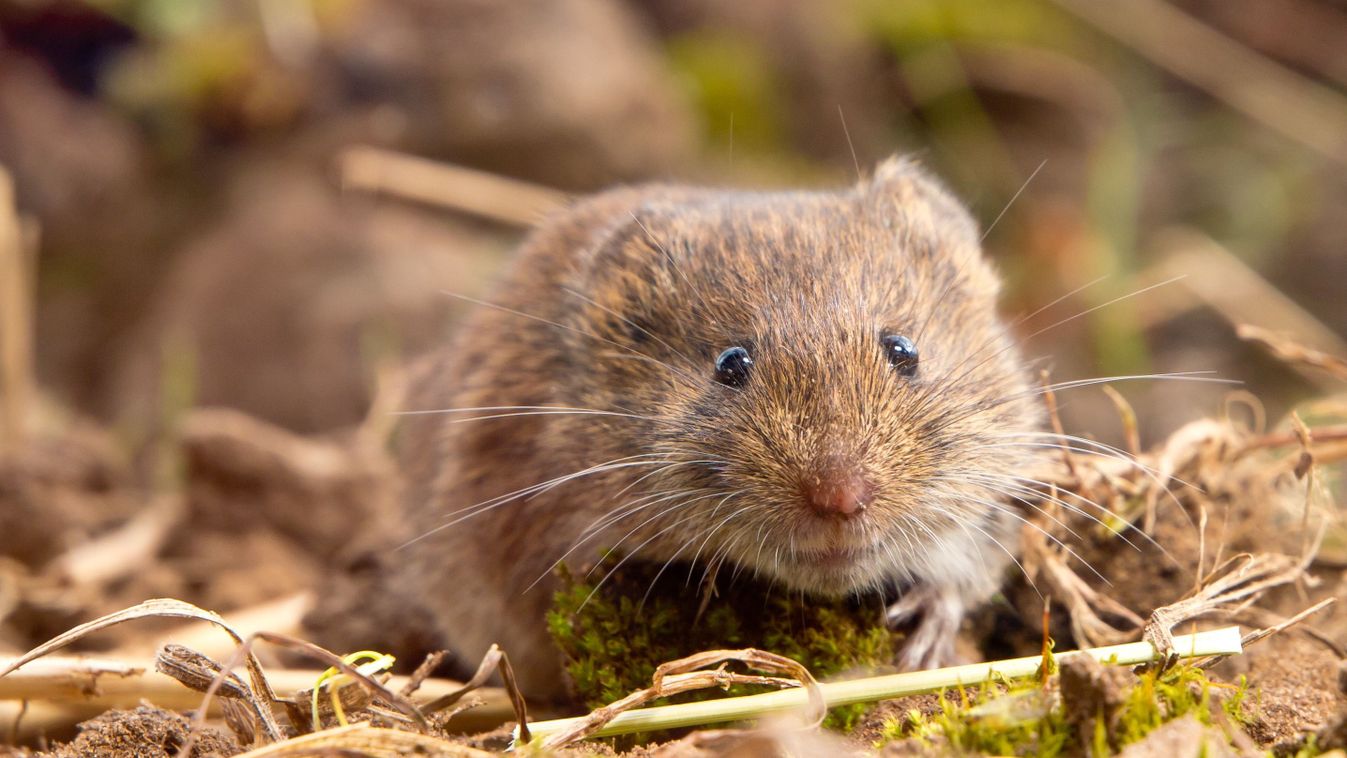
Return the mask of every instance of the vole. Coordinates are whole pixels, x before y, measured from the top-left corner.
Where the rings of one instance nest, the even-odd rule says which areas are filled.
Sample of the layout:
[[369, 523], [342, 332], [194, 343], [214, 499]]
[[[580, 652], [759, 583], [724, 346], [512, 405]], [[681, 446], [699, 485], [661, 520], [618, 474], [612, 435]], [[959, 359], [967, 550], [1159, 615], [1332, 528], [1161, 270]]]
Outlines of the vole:
[[526, 695], [559, 698], [564, 692], [558, 657], [544, 626], [558, 564], [589, 565], [605, 549], [646, 561], [685, 561], [755, 574], [807, 597], [878, 591], [896, 594], [887, 622], [912, 624], [900, 664], [913, 669], [948, 663], [963, 613], [994, 593], [1013, 554], [1020, 515], [1010, 501], [1034, 448], [1016, 443], [1040, 427], [1040, 412], [1018, 349], [997, 311], [998, 276], [983, 257], [976, 225], [962, 205], [914, 161], [896, 158], [880, 164], [869, 178], [837, 191], [751, 192], [659, 185], [610, 189], [554, 215], [527, 239], [495, 294], [469, 317], [454, 340], [422, 364], [410, 383], [399, 455], [410, 519], [402, 581], [416, 590], [456, 653], [473, 662], [494, 642], [510, 654]]

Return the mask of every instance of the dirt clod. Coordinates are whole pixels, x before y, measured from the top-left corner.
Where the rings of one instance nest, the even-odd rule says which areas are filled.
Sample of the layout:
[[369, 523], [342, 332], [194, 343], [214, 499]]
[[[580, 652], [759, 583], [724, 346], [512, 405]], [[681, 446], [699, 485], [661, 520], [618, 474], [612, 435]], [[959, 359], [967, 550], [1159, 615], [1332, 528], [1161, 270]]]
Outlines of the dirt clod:
[[1211, 758], [1234, 758], [1238, 753], [1230, 747], [1227, 739], [1219, 730], [1201, 723], [1196, 717], [1190, 715], [1169, 722], [1158, 728], [1140, 741], [1126, 747], [1118, 754], [1119, 758], [1173, 758], [1177, 756], [1207, 756]]
[[[79, 735], [72, 741], [58, 747], [50, 754], [52, 758], [85, 758], [89, 756], [104, 758], [172, 758], [184, 744], [189, 732], [190, 722], [183, 716], [147, 705], [142, 705], [132, 710], [113, 710], [81, 724]], [[200, 731], [191, 753], [192, 758], [213, 758], [237, 755], [243, 750], [230, 736], [206, 727]]]

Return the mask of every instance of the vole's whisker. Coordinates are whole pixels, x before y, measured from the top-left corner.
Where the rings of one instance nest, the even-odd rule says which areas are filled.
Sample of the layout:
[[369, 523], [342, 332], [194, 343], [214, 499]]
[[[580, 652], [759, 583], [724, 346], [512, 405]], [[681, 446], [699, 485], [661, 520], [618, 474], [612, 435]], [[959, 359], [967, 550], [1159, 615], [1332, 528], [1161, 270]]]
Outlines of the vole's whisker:
[[974, 519], [960, 518], [955, 521], [967, 533], [967, 528], [972, 528], [981, 534], [1008, 556], [1024, 577], [1027, 583], [1040, 599], [1044, 597], [1025, 568], [1012, 551], [1007, 548], [1002, 542], [985, 529], [976, 523]]
[[449, 528], [465, 520], [515, 500], [545, 491], [586, 476], [634, 466], [669, 465], [668, 460], [633, 460], [657, 456], [667, 456], [662, 453], [646, 453], [617, 459], [564, 475], [452, 511], [444, 516], [447, 521], [401, 544], [397, 549], [403, 549], [441, 531]]
[[657, 335], [610, 308], [605, 306], [577, 291], [567, 287], [561, 287], [563, 291], [617, 318], [626, 324], [651, 338], [677, 356], [692, 364], [697, 363], [683, 353], [674, 348], [668, 343]]
[[[1125, 534], [1093, 514], [1062, 498], [1051, 494], [1049, 486], [1031, 479], [1003, 474], [1004, 478], [998, 479], [991, 476], [970, 476], [966, 479], [981, 485], [997, 493], [1035, 509], [1060, 525], [1078, 539], [1083, 539], [1079, 534], [1032, 500], [1038, 499], [1046, 500], [1095, 523], [1121, 539], [1136, 551], [1141, 549]], [[1089, 504], [1107, 515], [1118, 517], [1110, 509], [1075, 493], [1070, 494]], [[1036, 489], [1019, 482], [1027, 482], [1039, 484], [1048, 489]], [[1141, 531], [1129, 523], [1124, 522], [1127, 528]]]
[[979, 239], [979, 242], [983, 242], [999, 222], [1006, 214], [1014, 203], [1031, 183], [1047, 163], [1047, 159], [1043, 159], [1039, 164], [1010, 199], [1001, 211], [986, 228]]
[[[996, 494], [1003, 495], [1032, 508], [1061, 527], [1078, 540], [1083, 540], [1082, 536], [1066, 523], [1055, 516], [1041, 506], [1027, 500], [1021, 495], [1017, 495], [1003, 489], [1004, 483], [975, 476], [963, 476], [964, 481], [974, 482], [984, 488], [991, 490]], [[959, 479], [950, 478], [942, 480], [952, 483], [957, 483]], [[1070, 505], [1062, 504], [1065, 508], [1072, 509]]]
[[[685, 540], [684, 540], [668, 560], [666, 560], [650, 583], [650, 587], [642, 598], [642, 606], [648, 598], [656, 583], [671, 564], [694, 542], [701, 536], [701, 532], [695, 532]], [[691, 576], [691, 567], [696, 564], [690, 560], [689, 565], [688, 581], [690, 582]], [[735, 493], [726, 496], [726, 500]]]
[[[640, 543], [629, 553], [625, 555], [597, 582], [577, 609], [581, 611], [607, 581], [611, 577], [631, 558], [639, 553], [641, 549], [651, 542], [699, 515], [694, 511], [671, 523], [650, 536]], [[619, 540], [618, 545], [642, 526], [657, 518], [663, 518], [675, 510], [685, 507], [696, 501], [696, 499], [671, 506], [647, 520]], [[593, 569], [585, 575], [592, 575]]]
[[[1066, 442], [1040, 442], [1027, 440], [1018, 442], [986, 443], [975, 447], [974, 451], [997, 449], [1024, 449], [1066, 451], [1079, 455], [1121, 461], [1135, 468], [1168, 494], [1178, 504], [1177, 500], [1163, 483], [1163, 476], [1150, 467], [1118, 451], [1096, 449]], [[1167, 475], [1167, 478], [1189, 487], [1201, 489], [1173, 475]]]
[[[1155, 289], [1181, 280], [1184, 276], [1180, 275], [1170, 279], [1141, 288], [1086, 309], [1034, 332], [1021, 340], [1013, 341], [1007, 340], [1007, 344], [968, 367], [960, 374], [951, 378], [947, 375], [944, 384], [959, 383], [970, 374], [987, 363], [1016, 348], [1019, 344], [1101, 309], [1140, 295]], [[951, 374], [959, 369], [1004, 336], [998, 333], [988, 338], [981, 347], [971, 352], [969, 356], [950, 370]]]
[[683, 460], [671, 462], [669, 466], [652, 471], [637, 478], [614, 494], [612, 498], [614, 500], [623, 496], [649, 478], [660, 475], [672, 469], [687, 465], [714, 465], [723, 463], [724, 459], [717, 457], [705, 457], [700, 459], [690, 460]]
[[447, 295], [484, 307], [490, 308], [577, 334], [605, 343], [634, 354], [644, 356], [665, 369], [691, 383], [695, 384], [697, 380], [679, 369], [671, 365], [640, 352], [631, 347], [588, 331], [494, 303], [448, 291], [442, 291]]
[[[1139, 551], [1139, 547], [1124, 533], [1128, 531], [1134, 532], [1177, 566], [1181, 565], [1167, 549], [1143, 529], [1105, 506], [1074, 492], [1070, 492], [1071, 497], [1091, 506], [1104, 514], [1119, 520], [1123, 526], [1121, 530], [1086, 512], [1083, 508], [1069, 503], [1061, 498], [1049, 495], [1046, 497], [1062, 506], [1091, 519]], [[1044, 496], [1051, 488], [1050, 484], [1029, 477], [1014, 476], [1010, 477], [1026, 484], [1019, 487], [1036, 496]]]
[[[541, 581], [554, 572], [576, 550], [600, 534], [605, 529], [623, 520], [648, 507], [654, 507], [678, 498], [707, 491], [703, 489], [696, 490], [684, 490], [664, 491], [648, 494], [625, 503], [613, 512], [604, 514], [586, 527], [567, 550], [525, 588], [524, 592], [529, 591]], [[670, 511], [666, 510], [658, 515], [664, 515]]]
[[[699, 559], [702, 552], [715, 534], [726, 524], [741, 513], [753, 509], [754, 504], [750, 503], [733, 511], [725, 518], [704, 530], [705, 537], [699, 545], [693, 560], [694, 564]], [[708, 521], [715, 517], [717, 511], [737, 493], [732, 494], [718, 502], [716, 507], [708, 517]]]
[[1185, 480], [1172, 473], [1164, 474], [1145, 464], [1129, 453], [1108, 444], [1082, 437], [1052, 432], [1023, 432], [1019, 433], [998, 434], [992, 433], [987, 436], [1004, 439], [1044, 439], [1061, 440], [1057, 444], [1031, 441], [1006, 443], [984, 444], [975, 449], [989, 449], [993, 447], [1013, 447], [1066, 450], [1077, 454], [1118, 460], [1128, 464], [1140, 471], [1179, 508], [1191, 526], [1195, 525], [1177, 497], [1168, 487], [1168, 481], [1173, 481], [1201, 493], [1202, 487]]
[[1186, 278], [1186, 274], [1180, 274], [1169, 279], [1146, 286], [1086, 309], [1066, 318], [1042, 328], [1023, 338], [1024, 343], [1047, 332], [1102, 309], [1176, 282]]
[[668, 490], [636, 498], [600, 517], [582, 532], [581, 536], [589, 537], [627, 518], [635, 513], [650, 507], [654, 507], [670, 500], [689, 495], [705, 492], [715, 492], [717, 490], [706, 488]]
[[469, 413], [478, 413], [520, 411], [564, 412], [569, 413], [587, 413], [591, 414], [623, 416], [651, 420], [656, 418], [626, 411], [618, 411], [557, 405], [519, 405], [509, 406], [490, 406], [426, 409], [391, 411], [389, 415], [406, 416]]
[[1071, 290], [1029, 313], [1020, 316], [1013, 320], [1010, 325], [1013, 328], [1023, 324], [1072, 297], [1106, 280], [1110, 275], [1104, 274]]
[[1095, 567], [1057, 537], [1037, 524], [1002, 504], [989, 500], [969, 497], [970, 500], [1007, 515], [1036, 530], [1065, 551], [1083, 565], [1096, 577], [1107, 585], [1112, 586], [1111, 582], [1098, 571]]
[[[608, 549], [617, 551], [626, 540], [651, 523], [663, 518], [674, 511], [684, 508], [696, 502], [713, 498], [722, 493], [713, 490], [710, 494], [678, 501], [671, 505], [667, 505], [661, 510], [630, 529]], [[656, 537], [663, 534], [666, 530], [661, 530], [639, 544], [632, 554], [638, 551]], [[600, 565], [596, 563], [585, 576], [592, 574]], [[629, 554], [619, 561], [618, 567], [631, 555]], [[683, 519], [698, 515], [694, 512]], [[678, 493], [682, 496], [687, 493]]]
[[[1011, 330], [1023, 324], [1083, 291], [1092, 287], [1107, 279], [1109, 275], [1103, 275], [1075, 288], [1031, 312], [1021, 315], [1008, 325]], [[951, 367], [948, 373], [939, 384], [946, 386], [960, 381], [977, 366], [972, 367], [969, 371], [952, 378], [950, 374], [957, 371], [993, 345], [1000, 335], [993, 335], [969, 352], [968, 357]], [[931, 309], [918, 332], [923, 338], [926, 326], [938, 309]], [[943, 392], [929, 392], [927, 396], [926, 406], [943, 396]], [[942, 294], [935, 302], [942, 302], [955, 283], [951, 282]], [[994, 358], [1000, 355], [1003, 350], [988, 357]], [[1026, 366], [1031, 365], [1036, 361], [1027, 361]], [[925, 406], [920, 411], [925, 412]]]
[[511, 418], [564, 415], [577, 416], [594, 416], [624, 418], [651, 421], [657, 420], [651, 417], [620, 413], [572, 411], [525, 411], [521, 412], [494, 414], [453, 419], [448, 423], [459, 424], [485, 420]]

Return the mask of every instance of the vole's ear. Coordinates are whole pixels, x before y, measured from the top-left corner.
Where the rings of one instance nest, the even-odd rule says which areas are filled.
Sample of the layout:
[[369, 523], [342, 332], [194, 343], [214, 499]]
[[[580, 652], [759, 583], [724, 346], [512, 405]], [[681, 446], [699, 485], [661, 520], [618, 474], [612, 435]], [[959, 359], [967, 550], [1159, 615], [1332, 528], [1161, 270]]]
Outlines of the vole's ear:
[[928, 230], [934, 235], [946, 237], [961, 237], [975, 245], [979, 239], [976, 223], [961, 203], [938, 178], [909, 156], [893, 156], [878, 165], [869, 181], [862, 184], [862, 191], [873, 200], [878, 202], [882, 211], [895, 212], [905, 216], [907, 224]]
[[906, 156], [894, 156], [879, 164], [871, 177], [860, 185], [859, 190], [866, 201], [887, 227], [901, 230], [904, 237], [923, 239], [950, 255], [967, 261], [967, 269], [978, 283], [993, 294], [998, 288], [996, 278], [982, 257], [980, 232], [976, 222], [964, 206], [942, 182], [913, 159]]

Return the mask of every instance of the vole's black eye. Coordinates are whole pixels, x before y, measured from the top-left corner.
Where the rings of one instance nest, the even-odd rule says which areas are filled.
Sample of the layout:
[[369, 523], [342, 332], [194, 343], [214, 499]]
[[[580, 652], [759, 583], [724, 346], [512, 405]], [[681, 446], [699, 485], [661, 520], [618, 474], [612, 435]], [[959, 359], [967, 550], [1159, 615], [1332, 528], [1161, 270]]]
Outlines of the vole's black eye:
[[743, 387], [747, 383], [753, 362], [752, 358], [746, 349], [742, 347], [736, 346], [724, 350], [717, 358], [715, 364], [715, 377], [717, 381], [730, 387], [737, 388]]
[[886, 334], [881, 339], [886, 358], [891, 366], [901, 375], [909, 377], [914, 376], [918, 368], [919, 356], [915, 344], [907, 337], [895, 334]]

